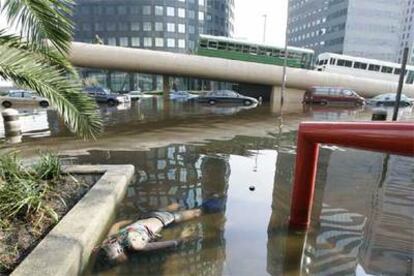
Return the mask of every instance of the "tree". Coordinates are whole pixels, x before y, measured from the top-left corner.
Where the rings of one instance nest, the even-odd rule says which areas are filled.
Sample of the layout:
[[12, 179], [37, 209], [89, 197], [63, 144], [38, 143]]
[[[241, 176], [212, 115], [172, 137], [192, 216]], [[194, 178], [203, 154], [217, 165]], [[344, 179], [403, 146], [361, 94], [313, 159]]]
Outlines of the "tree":
[[12, 26], [17, 26], [20, 31], [20, 35], [11, 35], [0, 29], [0, 76], [7, 80], [11, 80], [18, 86], [35, 91], [40, 95], [47, 98], [63, 119], [66, 125], [74, 132], [83, 138], [95, 138], [102, 130], [102, 122], [95, 101], [82, 92], [82, 87], [77, 73], [68, 60], [69, 49], [73, 34], [74, 25], [71, 19], [73, 4], [73, 0], [4, 0], [0, 2], [0, 16], [4, 16]]

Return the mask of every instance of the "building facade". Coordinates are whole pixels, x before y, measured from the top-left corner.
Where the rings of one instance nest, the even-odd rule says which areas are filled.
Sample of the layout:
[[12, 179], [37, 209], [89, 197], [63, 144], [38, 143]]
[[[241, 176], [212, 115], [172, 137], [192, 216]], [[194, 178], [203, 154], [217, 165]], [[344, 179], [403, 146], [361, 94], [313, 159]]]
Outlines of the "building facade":
[[[115, 46], [141, 48], [182, 53], [192, 53], [196, 47], [199, 34], [203, 33], [227, 36], [231, 36], [233, 32], [234, 10], [234, 0], [120, 0], [116, 1], [104, 0], [78, 0], [74, 16], [74, 20], [76, 24], [75, 40], [90, 43], [101, 43]], [[119, 72], [106, 72], [90, 70], [83, 70], [84, 77], [92, 76], [105, 85], [115, 90], [133, 90], [138, 88], [146, 90], [154, 90], [161, 87], [161, 77]]]
[[397, 50], [400, 37], [402, 10], [404, 1], [372, 0], [366, 0], [362, 1], [354, 0], [289, 0], [289, 7], [288, 34], [288, 41], [289, 45], [309, 48], [313, 49], [318, 53], [329, 52], [390, 61], [397, 61]]
[[409, 57], [408, 61], [410, 64], [414, 64], [414, 28], [413, 24], [414, 8], [414, 0], [402, 0], [403, 4], [403, 8], [401, 22], [401, 29], [400, 38], [398, 46], [397, 58], [396, 62], [400, 63], [402, 60], [404, 48], [409, 48]]

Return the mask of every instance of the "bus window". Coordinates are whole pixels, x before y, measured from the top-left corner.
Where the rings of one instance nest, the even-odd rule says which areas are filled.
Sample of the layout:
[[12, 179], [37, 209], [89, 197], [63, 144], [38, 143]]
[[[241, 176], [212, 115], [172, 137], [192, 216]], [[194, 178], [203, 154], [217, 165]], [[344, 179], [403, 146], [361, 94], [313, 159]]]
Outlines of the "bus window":
[[320, 60], [318, 64], [319, 65], [323, 65], [325, 60]]
[[354, 64], [354, 68], [359, 69], [367, 70], [365, 69], [367, 69], [367, 65], [366, 63], [356, 62]]
[[217, 41], [209, 41], [208, 44], [208, 48], [213, 49], [217, 49]]
[[200, 47], [203, 48], [207, 48], [208, 41], [204, 39], [203, 39], [201, 40], [200, 41]]
[[328, 63], [328, 59], [324, 60], [324, 65], [327, 65]]
[[392, 73], [393, 69], [392, 67], [384, 66], [383, 66], [381, 70], [382, 73]]
[[235, 44], [231, 43], [229, 43], [228, 46], [228, 50], [230, 51], [234, 51], [235, 49]]
[[406, 79], [406, 84], [413, 84], [414, 82], [414, 71], [408, 71], [408, 75]]
[[345, 60], [345, 67], [352, 67], [353, 62], [348, 60]]
[[243, 53], [249, 53], [250, 51], [250, 46], [246, 45], [243, 45]]
[[370, 64], [368, 68], [369, 71], [380, 71], [380, 66], [378, 65]]
[[235, 47], [235, 51], [240, 52], [242, 52], [242, 47], [243, 49], [242, 45], [238, 44], [236, 44]]
[[338, 59], [337, 65], [340, 66], [345, 66], [345, 64], [346, 60], [340, 59]]
[[258, 52], [258, 54], [262, 56], [265, 55], [266, 55], [266, 49], [261, 47], [259, 47]]
[[218, 45], [218, 49], [221, 50], [227, 50], [227, 43], [225, 42], [219, 42]]
[[257, 55], [258, 49], [255, 47], [250, 47], [250, 49], [249, 53], [253, 55]]
[[330, 64], [333, 65], [335, 65], [336, 61], [336, 59], [335, 58], [331, 58], [330, 60]]
[[401, 69], [399, 68], [395, 68], [394, 71], [395, 76], [396, 75], [400, 75], [401, 71]]

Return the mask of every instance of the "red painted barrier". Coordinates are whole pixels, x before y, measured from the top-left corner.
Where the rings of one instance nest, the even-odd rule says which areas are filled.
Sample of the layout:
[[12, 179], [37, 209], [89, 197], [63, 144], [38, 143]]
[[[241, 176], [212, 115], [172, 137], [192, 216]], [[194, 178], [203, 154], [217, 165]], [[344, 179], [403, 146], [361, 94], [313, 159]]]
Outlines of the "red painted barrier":
[[365, 150], [370, 150], [402, 155], [414, 156], [414, 123], [393, 123], [354, 122], [350, 123], [338, 122], [305, 122], [300, 124], [298, 134], [296, 164], [290, 219], [289, 224], [291, 228], [304, 230], [309, 228], [315, 183], [319, 150], [319, 144], [328, 144], [355, 148]]

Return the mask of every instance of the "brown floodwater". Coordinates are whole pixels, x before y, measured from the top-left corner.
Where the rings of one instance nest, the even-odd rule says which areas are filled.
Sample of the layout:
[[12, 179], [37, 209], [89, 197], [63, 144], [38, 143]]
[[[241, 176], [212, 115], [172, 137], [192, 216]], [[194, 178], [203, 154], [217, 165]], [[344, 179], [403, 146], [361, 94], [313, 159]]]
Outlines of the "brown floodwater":
[[[44, 129], [50, 134], [39, 135], [40, 129], [27, 133], [23, 144], [13, 147], [29, 158], [40, 150], [57, 151], [67, 163], [96, 164], [133, 164], [137, 171], [136, 180], [131, 184], [114, 220], [135, 219], [141, 214], [178, 202], [184, 210], [197, 208], [212, 197], [220, 197], [220, 208], [214, 213], [204, 214], [198, 219], [168, 227], [161, 232], [164, 240], [177, 238], [186, 227], [195, 226], [195, 238], [173, 250], [131, 254], [127, 262], [105, 270], [93, 258], [85, 275], [414, 275], [414, 158], [328, 146], [322, 146], [318, 165], [317, 184], [310, 231], [305, 232], [289, 231], [287, 227], [294, 168], [296, 130], [299, 122], [306, 120], [369, 120], [372, 112], [368, 109], [314, 107], [295, 114], [286, 113], [282, 119], [265, 105], [251, 110], [234, 107], [210, 107], [174, 103], [166, 109], [162, 103], [151, 99], [126, 108], [101, 106], [106, 128], [105, 134], [96, 142], [83, 142], [73, 138], [51, 110], [43, 110], [47, 115], [47, 124]], [[404, 120], [413, 120], [412, 110], [404, 110], [401, 115]]]

